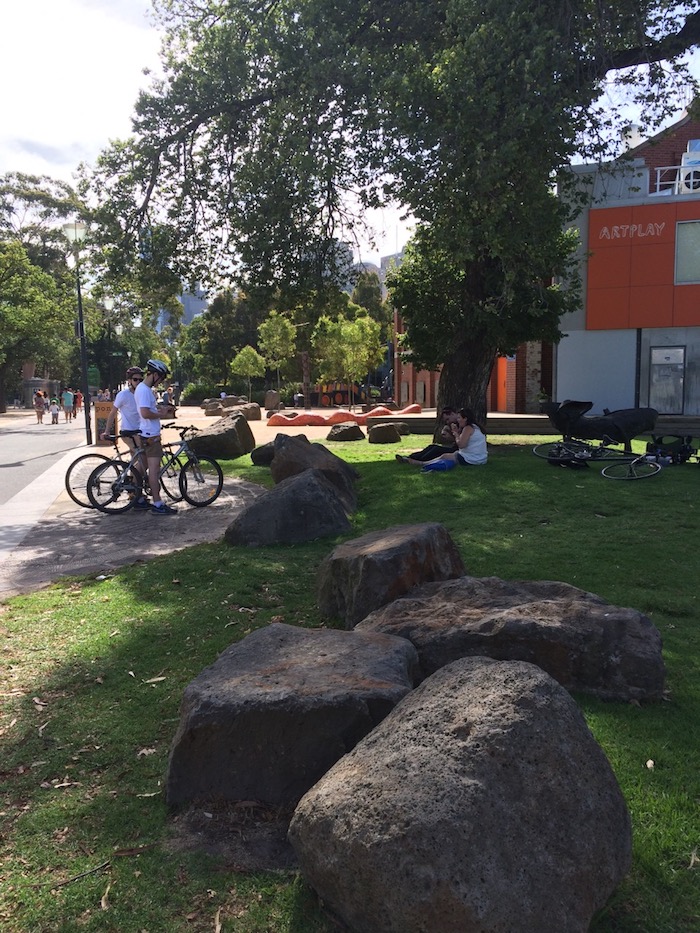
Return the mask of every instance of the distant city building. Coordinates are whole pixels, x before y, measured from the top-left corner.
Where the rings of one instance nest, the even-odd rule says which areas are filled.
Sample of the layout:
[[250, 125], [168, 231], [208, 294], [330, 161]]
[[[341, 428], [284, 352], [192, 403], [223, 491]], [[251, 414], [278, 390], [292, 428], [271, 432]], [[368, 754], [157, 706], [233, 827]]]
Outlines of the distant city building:
[[183, 325], [188, 325], [197, 317], [203, 313], [208, 307], [207, 294], [201, 287], [197, 287], [194, 292], [184, 292], [178, 299], [183, 306], [184, 310], [182, 321]]
[[[181, 322], [183, 326], [191, 324], [194, 319], [202, 314], [208, 308], [207, 294], [199, 285], [194, 292], [187, 291], [178, 296], [178, 300], [183, 306], [183, 314]], [[169, 323], [168, 314], [165, 310], [161, 310], [155, 327], [159, 334]]]

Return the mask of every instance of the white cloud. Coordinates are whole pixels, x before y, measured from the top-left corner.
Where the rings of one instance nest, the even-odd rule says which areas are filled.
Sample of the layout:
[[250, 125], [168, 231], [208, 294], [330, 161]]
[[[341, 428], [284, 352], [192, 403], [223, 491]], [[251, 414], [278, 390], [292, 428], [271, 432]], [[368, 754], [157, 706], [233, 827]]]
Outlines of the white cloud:
[[0, 106], [0, 173], [15, 171], [46, 174], [69, 181], [80, 160], [92, 161], [109, 140], [130, 134], [130, 118], [139, 89], [149, 85], [142, 68], [158, 68], [159, 35], [147, 20], [148, 0], [28, 0], [4, 4], [0, 22], [5, 40], [0, 58], [0, 85], [4, 89]]

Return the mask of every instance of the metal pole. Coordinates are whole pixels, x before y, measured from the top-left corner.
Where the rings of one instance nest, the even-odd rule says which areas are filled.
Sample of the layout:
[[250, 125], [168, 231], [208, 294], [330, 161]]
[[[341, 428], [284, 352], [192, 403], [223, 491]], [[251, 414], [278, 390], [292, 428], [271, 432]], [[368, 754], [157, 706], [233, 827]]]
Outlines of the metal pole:
[[87, 349], [84, 323], [79, 266], [79, 247], [76, 241], [75, 255], [76, 265], [76, 277], [78, 308], [78, 315], [80, 342], [81, 376], [82, 382], [81, 390], [83, 394], [84, 402], [86, 440], [87, 446], [92, 446], [91, 414], [90, 409], [90, 397], [88, 381], [88, 372]]

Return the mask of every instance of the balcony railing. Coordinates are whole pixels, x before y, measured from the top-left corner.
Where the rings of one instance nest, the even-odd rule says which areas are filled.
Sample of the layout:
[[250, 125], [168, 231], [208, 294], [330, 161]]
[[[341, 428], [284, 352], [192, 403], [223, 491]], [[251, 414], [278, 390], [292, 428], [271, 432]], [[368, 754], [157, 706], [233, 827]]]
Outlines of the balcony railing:
[[671, 196], [678, 195], [689, 196], [696, 195], [700, 196], [700, 163], [696, 165], [668, 166], [655, 168], [655, 188], [652, 186], [652, 194]]

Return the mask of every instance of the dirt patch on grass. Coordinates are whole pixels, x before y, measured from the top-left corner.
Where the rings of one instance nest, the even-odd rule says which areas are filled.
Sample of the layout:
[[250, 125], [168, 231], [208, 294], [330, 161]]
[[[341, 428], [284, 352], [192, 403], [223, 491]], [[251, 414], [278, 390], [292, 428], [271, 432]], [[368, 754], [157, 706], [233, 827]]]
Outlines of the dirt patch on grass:
[[287, 840], [287, 832], [293, 811], [269, 807], [250, 801], [221, 804], [200, 804], [180, 811], [173, 817], [166, 849], [175, 852], [202, 852], [221, 859], [229, 870], [241, 872], [297, 870], [298, 864], [291, 846]]

